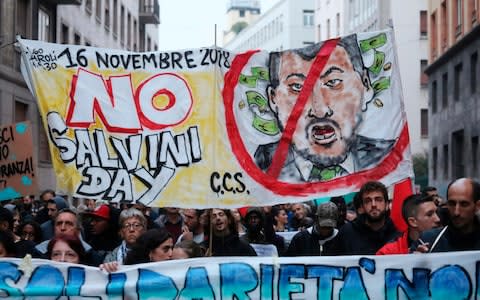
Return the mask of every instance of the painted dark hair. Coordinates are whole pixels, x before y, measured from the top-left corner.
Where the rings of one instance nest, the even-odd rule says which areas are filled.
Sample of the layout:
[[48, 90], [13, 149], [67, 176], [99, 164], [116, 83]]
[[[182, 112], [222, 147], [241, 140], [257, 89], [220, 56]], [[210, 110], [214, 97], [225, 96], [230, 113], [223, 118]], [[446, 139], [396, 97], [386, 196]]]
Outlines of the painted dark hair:
[[[278, 87], [279, 83], [279, 79], [278, 77], [281, 57], [284, 53], [288, 52], [292, 52], [298, 55], [303, 59], [309, 61], [314, 59], [319, 51], [323, 45], [323, 41], [319, 43], [315, 44], [307, 47], [289, 50], [282, 52], [271, 52], [269, 58], [269, 66], [270, 86], [274, 88]], [[366, 71], [360, 49], [357, 42], [357, 34], [353, 34], [344, 37], [339, 40], [337, 46], [343, 47], [347, 53], [355, 71], [361, 76], [365, 69]]]

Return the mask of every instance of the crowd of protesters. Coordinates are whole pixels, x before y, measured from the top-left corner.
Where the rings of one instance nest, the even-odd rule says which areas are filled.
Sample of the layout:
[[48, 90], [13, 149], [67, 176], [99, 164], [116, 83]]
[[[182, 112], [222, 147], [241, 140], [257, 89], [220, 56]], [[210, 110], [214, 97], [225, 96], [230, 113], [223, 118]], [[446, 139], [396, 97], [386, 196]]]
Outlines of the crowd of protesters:
[[270, 207], [251, 207], [235, 209], [207, 209], [152, 208], [138, 203], [110, 203], [101, 200], [83, 199], [69, 200], [51, 190], [44, 191], [37, 200], [30, 196], [10, 201], [4, 201], [0, 207], [0, 257], [23, 257], [28, 254], [35, 258], [97, 266], [107, 271], [116, 271], [120, 265], [125, 265], [208, 256], [296, 256], [377, 255], [476, 250], [480, 250], [480, 228], [477, 213], [480, 209], [480, 184], [471, 178], [460, 178], [450, 183], [444, 200], [433, 187], [426, 188], [419, 194], [410, 195], [402, 203], [402, 217], [408, 228], [403, 232], [398, 231], [390, 216], [391, 204], [387, 189], [381, 182], [372, 181], [364, 184], [348, 205], [343, 197], [334, 197], [329, 201], [321, 203], [310, 201], [305, 203], [283, 204]]

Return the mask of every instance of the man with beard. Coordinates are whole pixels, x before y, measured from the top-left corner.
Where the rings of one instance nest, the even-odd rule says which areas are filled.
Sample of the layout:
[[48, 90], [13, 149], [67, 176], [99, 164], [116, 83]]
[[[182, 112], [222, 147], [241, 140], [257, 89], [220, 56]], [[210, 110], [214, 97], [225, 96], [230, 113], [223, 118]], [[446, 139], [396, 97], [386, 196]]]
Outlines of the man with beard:
[[84, 213], [85, 220], [89, 225], [88, 230], [86, 233], [86, 241], [100, 254], [104, 256], [117, 247], [121, 242], [118, 235], [118, 231], [119, 227], [118, 222], [119, 211], [115, 208], [114, 208], [109, 205], [103, 204], [95, 208], [93, 212]]
[[377, 251], [376, 255], [403, 254], [412, 253], [411, 248], [414, 243], [417, 242], [422, 232], [429, 230], [440, 226], [440, 219], [436, 213], [437, 209], [434, 197], [429, 195], [414, 194], [407, 197], [402, 204], [402, 216], [408, 227], [406, 231], [399, 237], [395, 240], [384, 245], [381, 249]]
[[293, 217], [291, 218], [289, 226], [295, 231], [305, 229], [313, 225], [314, 222], [312, 218], [308, 217], [307, 213], [308, 215], [306, 204], [302, 203], [295, 203], [291, 205], [291, 210], [293, 213]]
[[450, 183], [447, 189], [447, 205], [450, 219], [448, 225], [442, 228], [438, 228], [427, 231], [422, 234], [420, 244], [416, 249], [420, 252], [436, 252], [459, 251], [480, 250], [480, 225], [476, 214], [480, 211], [480, 184], [476, 181], [470, 178], [460, 178]]
[[212, 231], [209, 240], [204, 241], [202, 245], [207, 251], [207, 255], [216, 256], [256, 256], [255, 250], [247, 243], [241, 240], [240, 239], [237, 232], [233, 216], [229, 209], [212, 209], [210, 213], [210, 221], [212, 224]]
[[339, 255], [374, 255], [383, 245], [397, 237], [399, 234], [390, 218], [387, 214], [388, 210], [388, 193], [386, 188], [381, 182], [373, 181], [369, 181], [362, 186], [359, 192], [359, 196], [362, 201], [361, 203], [364, 213], [356, 218], [353, 222], [345, 224], [340, 230], [332, 249], [332, 254]]
[[200, 217], [205, 210], [197, 209], [183, 209], [184, 226], [182, 228], [182, 233], [177, 240], [176, 245], [183, 241], [193, 241], [199, 245], [203, 241], [205, 237], [204, 232], [204, 224], [201, 224]]
[[[270, 53], [269, 68], [270, 84], [267, 88], [268, 103], [280, 130], [283, 134], [279, 142], [259, 146], [254, 155], [256, 163], [262, 170], [278, 175], [278, 179], [287, 182], [311, 182], [328, 180], [374, 166], [391, 150], [394, 141], [371, 138], [357, 135], [357, 130], [362, 121], [362, 110], [366, 110], [367, 103], [372, 100], [374, 93], [367, 70], [364, 66], [356, 35], [350, 35], [341, 39], [333, 50], [306, 100], [304, 107], [295, 106], [304, 86], [308, 86], [307, 77], [311, 69], [316, 67], [313, 63], [323, 44], [317, 44], [304, 48]], [[301, 114], [296, 124], [291, 123], [290, 115]], [[289, 153], [283, 151], [285, 142]]]

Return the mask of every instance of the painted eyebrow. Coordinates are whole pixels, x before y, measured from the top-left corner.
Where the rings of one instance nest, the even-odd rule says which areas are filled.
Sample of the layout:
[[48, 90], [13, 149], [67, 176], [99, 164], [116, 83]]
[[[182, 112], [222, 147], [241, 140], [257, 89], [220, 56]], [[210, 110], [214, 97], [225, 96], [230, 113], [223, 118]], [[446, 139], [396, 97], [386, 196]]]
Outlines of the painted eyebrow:
[[344, 73], [344, 70], [338, 67], [334, 66], [331, 67], [320, 76], [320, 79], [322, 79], [326, 77], [332, 73], [332, 72], [336, 71], [342, 73]]
[[302, 73], [293, 73], [289, 74], [286, 78], [287, 80], [292, 77], [300, 77], [302, 79], [306, 79], [306, 76]]

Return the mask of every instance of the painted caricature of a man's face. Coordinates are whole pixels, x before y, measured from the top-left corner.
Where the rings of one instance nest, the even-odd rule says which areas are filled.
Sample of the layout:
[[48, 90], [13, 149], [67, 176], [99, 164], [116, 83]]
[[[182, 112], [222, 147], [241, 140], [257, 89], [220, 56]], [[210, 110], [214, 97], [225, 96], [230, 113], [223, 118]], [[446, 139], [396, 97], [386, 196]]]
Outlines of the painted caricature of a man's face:
[[[361, 120], [361, 109], [365, 90], [371, 88], [367, 79], [355, 71], [349, 56], [344, 47], [336, 46], [315, 84], [296, 126], [292, 140], [292, 144], [296, 152], [306, 159], [311, 161], [316, 165], [330, 166], [338, 164], [345, 160], [351, 145], [355, 138], [355, 131]], [[306, 60], [292, 50], [282, 54], [278, 70], [279, 76], [279, 85], [275, 88], [270, 88], [268, 92], [269, 102], [272, 109], [277, 115], [280, 128], [284, 129], [306, 79], [314, 59]]]

